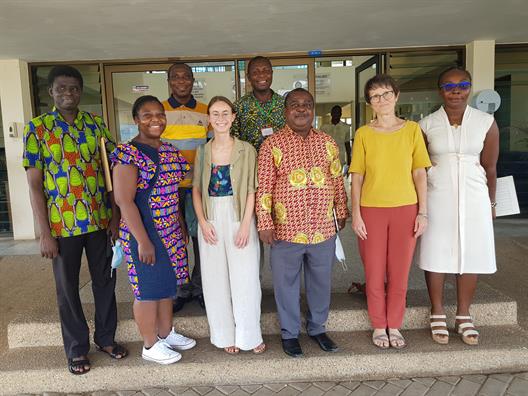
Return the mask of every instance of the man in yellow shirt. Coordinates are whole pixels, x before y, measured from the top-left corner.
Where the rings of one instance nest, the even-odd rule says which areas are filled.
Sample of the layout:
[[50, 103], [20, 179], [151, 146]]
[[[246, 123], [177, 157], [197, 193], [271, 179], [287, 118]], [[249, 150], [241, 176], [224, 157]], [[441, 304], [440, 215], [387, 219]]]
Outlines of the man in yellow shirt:
[[192, 202], [192, 181], [194, 161], [197, 147], [206, 142], [208, 127], [207, 105], [196, 100], [192, 94], [194, 79], [192, 68], [184, 63], [175, 63], [168, 69], [168, 80], [171, 96], [163, 104], [167, 119], [167, 125], [161, 139], [176, 146], [192, 167], [180, 185], [180, 205], [184, 215], [189, 234], [192, 240], [194, 253], [194, 266], [190, 283], [180, 286], [173, 307], [173, 312], [179, 312], [186, 302], [196, 299], [202, 308], [205, 308], [202, 291], [202, 287], [197, 232], [197, 223]]

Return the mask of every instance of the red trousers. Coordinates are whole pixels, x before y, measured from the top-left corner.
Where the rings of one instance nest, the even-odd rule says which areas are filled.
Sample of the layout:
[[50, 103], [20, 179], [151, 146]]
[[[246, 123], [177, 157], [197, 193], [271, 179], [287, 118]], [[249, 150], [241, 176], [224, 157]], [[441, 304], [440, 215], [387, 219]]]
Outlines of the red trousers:
[[362, 240], [358, 238], [360, 254], [364, 265], [366, 280], [366, 292], [369, 317], [373, 328], [400, 328], [404, 319], [408, 281], [408, 277], [416, 243], [414, 236], [414, 225], [418, 210], [417, 204], [388, 208], [368, 207], [361, 207], [361, 214], [367, 230], [367, 240]]

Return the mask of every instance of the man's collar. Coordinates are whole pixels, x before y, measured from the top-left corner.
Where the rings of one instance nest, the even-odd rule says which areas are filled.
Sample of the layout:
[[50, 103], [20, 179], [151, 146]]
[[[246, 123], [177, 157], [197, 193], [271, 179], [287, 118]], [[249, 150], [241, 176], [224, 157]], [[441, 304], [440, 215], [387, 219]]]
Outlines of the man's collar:
[[[285, 125], [284, 128], [284, 132], [289, 133], [300, 138], [302, 138], [302, 136], [294, 131], [287, 125]], [[310, 131], [307, 136], [308, 137], [312, 135], [313, 134], [320, 134], [320, 131], [316, 130], [315, 128], [311, 127]]]
[[[271, 89], [271, 95], [269, 100], [263, 103], [267, 103], [271, 101], [272, 101], [277, 94]], [[250, 94], [253, 100], [258, 102], [261, 103], [258, 100], [255, 96], [253, 91], [251, 91]]]
[[[60, 113], [55, 106], [53, 106], [51, 111], [55, 117], [65, 122], [64, 118]], [[76, 123], [83, 118], [83, 112], [79, 109], [77, 109], [77, 113], [76, 117], [74, 121]]]
[[182, 104], [171, 95], [168, 100], [168, 102], [171, 106], [171, 107], [175, 109], [179, 107], [185, 106], [185, 107], [193, 109], [196, 108], [197, 102], [194, 97], [195, 96], [191, 95], [191, 99], [185, 104]]

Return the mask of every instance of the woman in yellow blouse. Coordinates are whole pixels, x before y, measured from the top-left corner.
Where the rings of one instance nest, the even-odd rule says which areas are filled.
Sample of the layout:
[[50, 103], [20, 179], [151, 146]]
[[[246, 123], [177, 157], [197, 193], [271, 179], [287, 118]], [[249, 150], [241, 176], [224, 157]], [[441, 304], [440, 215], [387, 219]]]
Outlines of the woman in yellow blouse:
[[376, 75], [367, 82], [365, 88], [365, 99], [376, 115], [376, 120], [358, 129], [355, 135], [351, 167], [349, 171], [352, 175], [352, 227], [358, 238], [360, 253], [365, 269], [368, 312], [373, 330], [372, 341], [378, 347], [386, 350], [389, 346], [399, 349], [407, 345], [399, 330], [402, 324], [405, 310], [408, 276], [417, 239], [427, 228], [427, 189], [425, 168], [431, 165], [420, 128], [417, 123], [398, 118], [394, 111], [400, 92], [394, 80], [389, 75]]

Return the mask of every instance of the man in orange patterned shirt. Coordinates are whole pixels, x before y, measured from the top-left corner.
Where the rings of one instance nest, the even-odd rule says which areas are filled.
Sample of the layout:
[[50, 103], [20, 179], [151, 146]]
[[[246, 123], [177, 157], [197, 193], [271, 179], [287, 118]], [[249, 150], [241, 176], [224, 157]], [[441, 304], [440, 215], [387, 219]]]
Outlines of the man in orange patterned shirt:
[[258, 170], [258, 188], [256, 208], [259, 234], [262, 241], [271, 245], [271, 263], [275, 296], [281, 328], [282, 344], [284, 352], [293, 357], [299, 357], [303, 355], [298, 339], [300, 331], [300, 273], [304, 263], [306, 293], [309, 311], [307, 315], [307, 332], [325, 352], [335, 352], [338, 346], [326, 335], [325, 327], [330, 305], [332, 267], [334, 259], [336, 232], [333, 214], [335, 210], [339, 229], [343, 228], [348, 215], [347, 200], [342, 177], [338, 146], [332, 138], [324, 132], [313, 129], [314, 103], [312, 95], [301, 87], [290, 92], [285, 98], [285, 110], [286, 126], [277, 133], [265, 140], [259, 151]]

